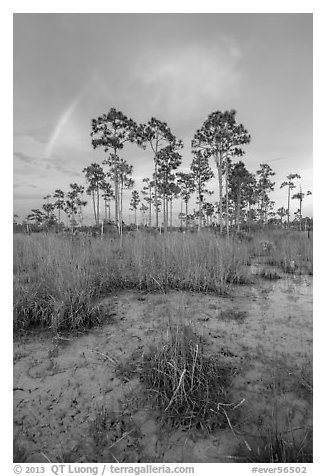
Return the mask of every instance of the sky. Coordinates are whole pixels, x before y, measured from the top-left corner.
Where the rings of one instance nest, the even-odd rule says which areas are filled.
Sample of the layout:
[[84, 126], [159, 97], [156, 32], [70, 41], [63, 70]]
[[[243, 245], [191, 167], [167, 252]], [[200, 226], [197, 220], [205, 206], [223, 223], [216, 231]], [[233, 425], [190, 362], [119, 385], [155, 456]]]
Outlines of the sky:
[[[262, 163], [268, 163], [275, 172], [275, 191], [271, 195], [276, 207], [287, 206], [287, 191], [279, 187], [289, 173], [301, 174], [296, 190], [313, 191], [313, 76], [312, 72], [313, 50], [313, 29], [312, 14], [135, 14], [16, 14], [14, 18], [14, 81], [13, 94], [14, 129], [13, 146], [14, 194], [13, 211], [22, 219], [34, 208], [40, 208], [44, 202], [43, 197], [59, 188], [68, 192], [70, 182], [86, 184], [82, 169], [93, 162], [101, 163], [107, 157], [103, 150], [93, 150], [90, 137], [91, 120], [115, 107], [138, 123], [147, 122], [152, 116], [167, 122], [173, 133], [184, 142], [182, 170], [187, 172], [192, 159], [190, 143], [194, 134], [212, 111], [235, 109], [237, 121], [243, 123], [251, 135], [251, 143], [244, 147], [246, 153], [242, 159], [250, 172], [256, 172]], [[124, 148], [121, 155], [134, 166], [135, 189], [142, 190], [142, 178], [152, 176], [154, 164], [150, 148], [145, 151], [133, 144]], [[312, 195], [303, 200], [303, 215], [312, 217]], [[129, 209], [130, 194], [126, 193], [124, 220], [133, 219]], [[217, 200], [217, 178], [207, 185], [216, 194], [210, 200]], [[85, 222], [92, 220], [92, 210], [89, 197]], [[291, 201], [292, 212], [298, 208], [298, 201]], [[211, 167], [217, 173], [212, 159]]]

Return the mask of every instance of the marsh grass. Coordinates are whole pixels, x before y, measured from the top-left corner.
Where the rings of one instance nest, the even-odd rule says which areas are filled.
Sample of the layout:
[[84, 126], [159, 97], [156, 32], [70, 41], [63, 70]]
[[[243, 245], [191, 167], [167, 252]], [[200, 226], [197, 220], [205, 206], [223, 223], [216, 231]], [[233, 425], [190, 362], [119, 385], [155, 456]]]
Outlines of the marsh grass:
[[103, 317], [102, 312], [96, 304], [100, 296], [107, 294], [114, 290], [135, 288], [140, 290], [166, 292], [170, 289], [209, 292], [225, 293], [229, 282], [243, 282], [247, 274], [248, 251], [245, 245], [218, 239], [212, 234], [156, 236], [138, 233], [136, 237], [126, 235], [121, 247], [118, 241], [111, 239], [96, 239], [50, 235], [40, 236], [14, 235], [14, 329], [38, 326], [49, 327], [55, 332], [61, 330], [72, 330], [91, 327], [100, 323]]
[[217, 427], [225, 427], [228, 423], [227, 409], [232, 410], [233, 406], [229, 404], [229, 396], [228, 392], [231, 382], [233, 369], [222, 363], [218, 356], [205, 356], [202, 339], [197, 336], [189, 324], [182, 322], [178, 324], [169, 324], [166, 335], [162, 342], [146, 356], [143, 373], [143, 380], [150, 394], [151, 401], [162, 410], [163, 419], [175, 426], [189, 429], [194, 428], [210, 431]]
[[[269, 365], [270, 370], [269, 377], [266, 381], [265, 403], [261, 406], [254, 409], [251, 417], [247, 418], [251, 423], [251, 428], [255, 428], [254, 433], [246, 436], [250, 442], [250, 446], [241, 444], [238, 449], [238, 456], [243, 457], [245, 462], [258, 463], [307, 463], [313, 461], [313, 437], [310, 410], [312, 403], [312, 360], [307, 356], [302, 362], [296, 366], [286, 364], [280, 357], [270, 360]], [[302, 401], [306, 399], [306, 404]]]
[[313, 439], [311, 427], [305, 428], [293, 428], [289, 425], [286, 429], [282, 429], [278, 426], [277, 417], [272, 412], [269, 420], [265, 420], [263, 427], [259, 430], [259, 436], [251, 447], [250, 453], [247, 447], [245, 451], [240, 450], [238, 454], [244, 457], [246, 462], [257, 463], [308, 463], [313, 462]]
[[248, 254], [245, 246], [238, 243], [228, 242], [223, 239], [217, 239], [214, 234], [202, 233], [187, 235], [181, 234], [177, 235], [173, 234], [165, 236], [140, 235], [131, 241], [128, 237], [124, 243], [124, 261], [128, 269], [133, 269], [139, 288], [148, 290], [163, 291], [171, 289], [205, 292], [213, 291], [223, 293], [229, 282], [241, 282], [246, 276], [245, 268], [248, 260]]
[[259, 276], [267, 280], [276, 280], [281, 279], [281, 277], [279, 273], [275, 270], [273, 270], [264, 268], [260, 271]]
[[313, 240], [308, 238], [304, 232], [281, 230], [270, 230], [265, 233], [257, 233], [248, 245], [251, 256], [262, 258], [264, 263], [270, 265], [279, 267], [287, 273], [295, 274], [313, 274]]
[[[54, 331], [71, 330], [91, 327], [100, 323], [103, 318], [102, 310], [97, 306], [98, 298], [115, 290], [132, 289], [165, 293], [170, 289], [196, 292], [225, 294], [230, 284], [243, 284], [251, 282], [249, 268], [250, 256], [257, 256], [264, 259], [265, 263], [280, 267], [289, 272], [307, 272], [312, 274], [312, 242], [302, 233], [275, 231], [268, 235], [270, 246], [261, 245], [267, 237], [259, 234], [249, 241], [235, 237], [228, 239], [204, 231], [196, 234], [177, 234], [157, 235], [141, 232], [125, 236], [121, 244], [119, 240], [112, 238], [99, 239], [79, 236], [55, 235], [14, 235], [14, 328], [47, 327]], [[273, 280], [278, 277], [274, 274], [266, 277]]]

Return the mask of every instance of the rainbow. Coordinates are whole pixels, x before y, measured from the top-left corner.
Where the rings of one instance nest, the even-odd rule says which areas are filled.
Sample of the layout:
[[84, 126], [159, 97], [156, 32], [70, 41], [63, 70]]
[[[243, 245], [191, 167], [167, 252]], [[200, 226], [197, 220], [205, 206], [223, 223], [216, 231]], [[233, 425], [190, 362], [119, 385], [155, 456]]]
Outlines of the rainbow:
[[62, 130], [77, 107], [85, 93], [85, 89], [83, 89], [71, 102], [61, 115], [52, 133], [49, 141], [46, 147], [44, 155], [46, 159], [51, 157], [55, 146], [60, 135]]
[[103, 95], [104, 94], [107, 98], [111, 98], [112, 96], [108, 90], [107, 86], [101, 79], [97, 73], [93, 72], [90, 80], [88, 83], [70, 103], [67, 107], [62, 113], [55, 127], [54, 128], [48, 143], [47, 143], [44, 155], [45, 158], [50, 158], [52, 154], [59, 137], [63, 129], [79, 104], [81, 100], [85, 95], [90, 88], [94, 91], [98, 91], [100, 88]]

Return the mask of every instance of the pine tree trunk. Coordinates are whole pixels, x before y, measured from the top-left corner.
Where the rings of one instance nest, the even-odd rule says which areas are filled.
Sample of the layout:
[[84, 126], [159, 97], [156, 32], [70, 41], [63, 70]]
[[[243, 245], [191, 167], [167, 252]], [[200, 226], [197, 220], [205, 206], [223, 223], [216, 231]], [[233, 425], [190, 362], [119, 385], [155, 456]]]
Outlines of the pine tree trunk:
[[241, 192], [240, 187], [239, 185], [237, 196], [237, 203], [236, 220], [236, 224], [237, 230], [239, 233], [240, 229], [240, 206]]
[[198, 228], [198, 232], [201, 229], [202, 225], [202, 204], [201, 187], [201, 180], [199, 176], [198, 186], [198, 190], [199, 204], [199, 217]]
[[226, 223], [227, 237], [229, 237], [229, 210], [228, 191], [228, 155], [226, 155], [226, 165], [225, 180], [226, 198]]
[[218, 152], [218, 154], [216, 157], [216, 162], [218, 170], [219, 191], [219, 201], [220, 221], [220, 231], [222, 234], [223, 230], [223, 202], [222, 204], [223, 199], [222, 180], [221, 160], [221, 152]]
[[288, 215], [287, 220], [288, 228], [289, 228], [290, 212], [290, 187], [289, 185], [288, 192]]
[[163, 195], [163, 221], [164, 229], [164, 233], [166, 233], [166, 197], [164, 192]]
[[172, 228], [172, 215], [173, 199], [171, 195], [170, 204], [170, 228]]
[[100, 198], [99, 195], [99, 188], [97, 188], [97, 225], [99, 225], [99, 202]]
[[122, 237], [122, 232], [123, 222], [122, 218], [123, 200], [123, 180], [121, 180], [120, 200], [120, 232], [120, 233]]
[[95, 224], [97, 224], [96, 210], [95, 201], [95, 194], [93, 189], [92, 191], [92, 196], [93, 206], [94, 214]]
[[74, 210], [72, 207], [71, 216], [72, 216], [71, 223], [71, 228], [72, 234], [74, 230], [75, 216]]
[[149, 187], [149, 199], [150, 197], [149, 204], [149, 227], [151, 227], [151, 223], [152, 211], [152, 196], [151, 187]]
[[118, 177], [117, 164], [117, 160], [116, 149], [114, 149], [115, 160], [114, 163], [114, 176], [115, 196], [115, 223], [117, 227], [119, 223], [119, 190]]
[[158, 216], [158, 202], [157, 185], [157, 145], [156, 143], [155, 156], [155, 192], [155, 196], [156, 220], [156, 229], [158, 229], [158, 221], [159, 223]]
[[302, 199], [300, 202], [300, 232], [302, 229]]

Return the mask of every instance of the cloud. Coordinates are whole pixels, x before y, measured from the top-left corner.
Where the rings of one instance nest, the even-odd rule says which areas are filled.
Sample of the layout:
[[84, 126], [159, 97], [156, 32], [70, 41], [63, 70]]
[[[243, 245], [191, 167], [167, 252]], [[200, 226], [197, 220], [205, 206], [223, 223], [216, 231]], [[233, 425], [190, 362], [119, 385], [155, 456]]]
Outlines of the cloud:
[[57, 155], [43, 160], [46, 162], [45, 168], [49, 170], [56, 170], [61, 173], [67, 175], [73, 176], [80, 175], [80, 173], [72, 170], [66, 167], [65, 164], [66, 161]]
[[241, 55], [240, 49], [230, 41], [224, 40], [214, 47], [206, 48], [202, 45], [191, 45], [174, 50], [162, 51], [148, 51], [139, 60], [132, 76], [137, 87], [142, 87], [143, 94], [147, 96], [147, 100], [152, 109], [163, 112], [170, 117], [178, 120], [187, 119], [191, 117], [198, 117], [199, 112], [214, 108], [217, 104], [230, 98], [237, 89], [241, 76], [239, 66]]
[[37, 179], [38, 177], [42, 177], [42, 176], [41, 172], [37, 169], [29, 167], [23, 166], [25, 167], [15, 167], [14, 172], [14, 177], [17, 179], [23, 178], [27, 176], [33, 176]]
[[271, 162], [287, 160], [291, 159], [291, 156], [279, 156], [281, 157], [277, 157], [270, 159], [269, 159], [266, 161], [264, 162]]
[[24, 164], [22, 167], [16, 166], [14, 173], [16, 177], [21, 176], [32, 176], [44, 178], [49, 178], [51, 171], [56, 171], [62, 174], [72, 176], [76, 176], [81, 174], [71, 169], [65, 165], [66, 161], [60, 157], [56, 156], [49, 158], [40, 158], [33, 156], [28, 155], [20, 152], [15, 152], [14, 155], [20, 161]]
[[41, 201], [42, 200], [41, 195], [43, 194], [39, 193], [31, 193], [27, 191], [26, 191], [19, 193], [15, 194], [15, 201], [17, 200], [21, 200], [32, 199]]
[[13, 188], [15, 189], [23, 187], [29, 187], [35, 189], [37, 189], [37, 185], [36, 187], [33, 183], [14, 183]]
[[17, 137], [21, 136], [25, 137], [29, 137], [42, 144], [47, 144], [49, 140], [50, 135], [53, 128], [54, 127], [48, 124], [42, 126], [30, 129], [28, 129], [13, 133], [15, 134], [13, 135]]
[[18, 152], [14, 152], [14, 156], [18, 158], [20, 160], [25, 163], [30, 164], [38, 160], [36, 157], [24, 154], [25, 153]]

